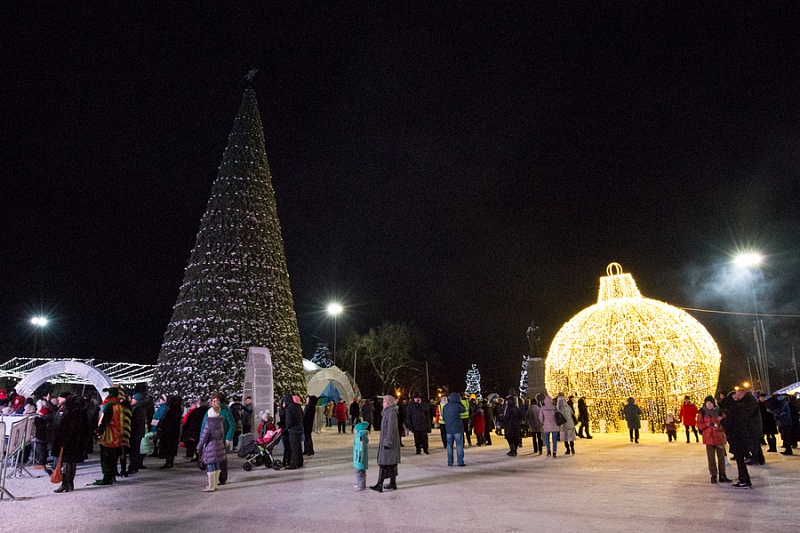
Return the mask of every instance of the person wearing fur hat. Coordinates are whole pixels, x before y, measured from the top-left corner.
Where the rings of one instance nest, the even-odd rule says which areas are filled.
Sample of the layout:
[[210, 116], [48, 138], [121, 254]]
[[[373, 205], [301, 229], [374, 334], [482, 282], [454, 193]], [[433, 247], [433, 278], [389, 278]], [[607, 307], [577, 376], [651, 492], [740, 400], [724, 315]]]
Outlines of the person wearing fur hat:
[[108, 394], [102, 404], [99, 424], [95, 432], [98, 438], [98, 443], [100, 447], [100, 454], [101, 470], [103, 475], [102, 479], [94, 481], [93, 485], [110, 485], [114, 483], [116, 471], [116, 466], [122, 444], [123, 423], [122, 412], [119, 396], [119, 389], [113, 386], [102, 390]]
[[217, 398], [211, 408], [206, 411], [206, 419], [196, 449], [207, 469], [208, 485], [202, 492], [212, 492], [218, 489], [222, 463], [226, 463], [226, 448], [224, 422], [221, 412], [221, 406]]

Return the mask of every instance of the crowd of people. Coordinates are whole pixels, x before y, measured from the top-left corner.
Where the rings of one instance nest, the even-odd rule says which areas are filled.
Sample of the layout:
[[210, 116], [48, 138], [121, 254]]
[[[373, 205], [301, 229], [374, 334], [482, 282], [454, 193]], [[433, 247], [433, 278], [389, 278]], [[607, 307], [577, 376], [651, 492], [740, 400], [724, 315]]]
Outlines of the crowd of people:
[[[283, 444], [283, 465], [290, 470], [304, 467], [304, 457], [315, 456], [313, 437], [336, 420], [338, 434], [354, 434], [355, 489], [365, 490], [370, 430], [380, 431], [376, 457], [379, 468], [377, 483], [369, 488], [379, 492], [395, 490], [403, 437], [413, 435], [416, 454], [430, 454], [429, 434], [438, 428], [449, 466], [465, 467], [464, 447], [479, 446], [492, 446], [492, 436], [505, 438], [509, 457], [516, 457], [525, 437], [532, 439], [533, 454], [557, 458], [560, 444], [564, 455], [574, 455], [576, 438], [592, 439], [587, 400], [559, 393], [554, 397], [541, 393], [525, 400], [511, 392], [504, 398], [495, 395], [491, 400], [454, 392], [426, 402], [420, 394], [398, 400], [389, 395], [369, 400], [354, 399], [350, 404], [310, 396], [284, 395], [273, 418], [268, 412], [259, 413], [260, 422], [256, 427], [251, 398], [229, 404], [223, 393], [213, 393], [208, 404], [201, 398], [191, 399], [187, 408], [179, 396], [151, 397], [110, 386], [101, 404], [94, 398], [64, 392], [54, 397], [26, 398], [0, 390], [0, 408], [4, 414], [35, 415], [34, 432], [24, 460], [49, 473], [59, 463], [64, 478], [55, 493], [73, 491], [77, 464], [84, 462], [98, 443], [102, 476], [93, 485], [112, 485], [118, 477], [127, 477], [147, 468], [144, 464], [146, 454], [165, 460], [159, 469], [171, 469], [182, 445], [187, 460], [202, 463], [209, 481], [204, 491], [212, 492], [225, 485], [228, 477], [228, 453], [234, 451], [240, 435], [254, 432], [263, 440], [276, 433]], [[737, 488], [752, 487], [747, 467], [766, 463], [762, 446], [768, 446], [767, 453], [777, 452], [777, 435], [781, 436], [782, 455], [792, 455], [800, 434], [800, 418], [795, 397], [769, 395], [739, 390], [717, 397], [708, 396], [698, 409], [687, 396], [678, 408], [668, 413], [663, 429], [669, 442], [677, 442], [678, 425], [683, 424], [687, 443], [702, 441], [706, 449], [711, 483], [732, 482], [726, 475], [726, 447], [735, 461], [738, 472]], [[632, 396], [621, 408], [631, 443], [639, 444], [642, 411]]]

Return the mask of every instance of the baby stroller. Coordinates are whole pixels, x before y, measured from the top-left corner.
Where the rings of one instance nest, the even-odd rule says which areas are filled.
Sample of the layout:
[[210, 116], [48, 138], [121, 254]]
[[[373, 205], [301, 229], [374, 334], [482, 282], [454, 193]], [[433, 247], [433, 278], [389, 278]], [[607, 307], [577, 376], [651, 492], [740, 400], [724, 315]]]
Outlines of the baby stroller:
[[248, 472], [252, 471], [255, 466], [263, 466], [279, 471], [283, 466], [282, 461], [273, 459], [272, 451], [275, 446], [280, 440], [282, 429], [273, 430], [267, 431], [263, 438], [256, 440], [252, 434], [245, 434], [240, 437], [238, 451], [238, 456], [245, 459], [243, 469]]

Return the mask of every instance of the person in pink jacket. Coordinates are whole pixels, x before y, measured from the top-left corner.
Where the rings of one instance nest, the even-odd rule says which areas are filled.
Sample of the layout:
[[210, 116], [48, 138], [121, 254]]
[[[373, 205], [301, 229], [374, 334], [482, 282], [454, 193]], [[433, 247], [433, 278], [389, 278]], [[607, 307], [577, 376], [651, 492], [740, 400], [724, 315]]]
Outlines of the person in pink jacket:
[[[547, 451], [547, 456], [555, 458], [556, 454], [560, 428], [556, 421], [556, 408], [553, 403], [552, 399], [549, 395], [545, 395], [542, 406], [539, 412], [539, 418], [542, 423], [543, 438]], [[552, 442], [552, 454], [551, 451], [551, 440]]]

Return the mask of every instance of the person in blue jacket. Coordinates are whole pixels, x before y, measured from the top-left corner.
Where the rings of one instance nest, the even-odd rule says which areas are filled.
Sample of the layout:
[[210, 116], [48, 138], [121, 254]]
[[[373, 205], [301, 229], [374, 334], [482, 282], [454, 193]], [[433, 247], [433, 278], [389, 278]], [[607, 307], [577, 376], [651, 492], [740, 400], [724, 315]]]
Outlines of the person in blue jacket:
[[457, 458], [457, 463], [459, 467], [465, 466], [464, 459], [464, 428], [461, 419], [461, 413], [465, 412], [465, 408], [462, 404], [460, 395], [453, 391], [449, 396], [448, 403], [444, 405], [443, 412], [445, 423], [447, 446], [447, 462], [448, 466], [453, 466], [453, 446], [455, 443]]

